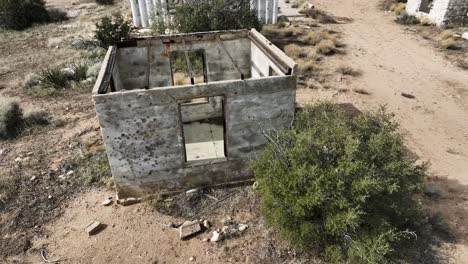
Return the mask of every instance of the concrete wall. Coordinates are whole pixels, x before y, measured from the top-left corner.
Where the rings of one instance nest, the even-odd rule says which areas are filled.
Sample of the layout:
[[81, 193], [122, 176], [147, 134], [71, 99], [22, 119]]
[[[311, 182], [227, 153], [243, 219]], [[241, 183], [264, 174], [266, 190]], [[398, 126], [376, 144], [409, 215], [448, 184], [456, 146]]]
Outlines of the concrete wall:
[[[204, 84], [116, 92], [105, 94], [95, 94], [94, 98], [97, 114], [114, 178], [120, 197], [146, 195], [162, 189], [170, 191], [198, 186], [207, 186], [230, 182], [245, 180], [250, 178], [248, 162], [256, 157], [256, 151], [266, 143], [262, 132], [274, 128], [287, 127], [294, 118], [296, 76], [276, 76], [257, 79], [213, 82]], [[224, 113], [226, 125], [225, 131], [227, 160], [223, 162], [199, 165], [186, 163], [179, 109], [179, 101], [209, 96], [224, 96], [225, 102]]]
[[436, 24], [440, 26], [447, 25], [460, 25], [468, 22], [467, 11], [468, 13], [468, 1], [464, 0], [434, 0], [433, 5], [429, 12], [430, 13], [420, 12], [421, 6], [426, 0], [408, 0], [406, 7], [406, 11], [411, 15], [414, 15], [420, 18], [428, 18]]
[[148, 46], [142, 46], [119, 48], [117, 51], [117, 66], [123, 89], [129, 90], [156, 87], [163, 87], [172, 85], [171, 69], [170, 62], [170, 53], [174, 51], [195, 50], [201, 49], [205, 51], [205, 57], [208, 82], [223, 80], [231, 80], [240, 79], [241, 75], [230, 58], [226, 53], [227, 50], [243, 74], [245, 78], [250, 78], [251, 74], [250, 69], [250, 41], [247, 37], [238, 39], [221, 41], [222, 42], [214, 41], [198, 42], [186, 45], [180, 44], [165, 45], [161, 40]]

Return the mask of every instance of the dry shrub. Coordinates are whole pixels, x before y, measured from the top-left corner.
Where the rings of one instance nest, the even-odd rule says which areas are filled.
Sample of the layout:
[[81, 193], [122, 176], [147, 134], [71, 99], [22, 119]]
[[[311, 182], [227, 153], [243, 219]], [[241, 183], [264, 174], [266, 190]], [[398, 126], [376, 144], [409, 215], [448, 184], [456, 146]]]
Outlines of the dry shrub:
[[425, 17], [420, 19], [420, 24], [423, 26], [430, 26], [435, 24], [428, 18]]
[[336, 19], [332, 16], [326, 13], [326, 12], [319, 9], [314, 8], [316, 7], [312, 7], [310, 8], [306, 8], [302, 9], [299, 13], [303, 14], [307, 17], [309, 17], [315, 19], [321, 23], [326, 24], [333, 24], [337, 23]]
[[305, 50], [298, 45], [296, 44], [290, 44], [284, 47], [284, 49], [285, 53], [289, 56], [295, 58], [305, 57], [306, 55]]
[[390, 11], [394, 12], [395, 14], [399, 15], [404, 12], [406, 8], [406, 4], [404, 3], [396, 3], [398, 4], [394, 4], [390, 6]]
[[441, 32], [438, 37], [441, 40], [443, 40], [451, 38], [454, 36], [454, 32], [451, 30], [445, 30]]
[[320, 41], [325, 40], [330, 40], [334, 42], [335, 44], [336, 40], [337, 39], [326, 30], [321, 30], [319, 31], [313, 31], [309, 32], [304, 38], [305, 39], [303, 40], [312, 45], [315, 45], [319, 43]]
[[459, 66], [464, 69], [468, 70], [468, 57], [466, 57], [466, 58], [459, 61]]
[[337, 52], [336, 45], [332, 40], [327, 39], [320, 41], [316, 46], [316, 52], [324, 55], [331, 55]]
[[444, 49], [458, 49], [457, 41], [453, 38], [446, 38], [448, 39], [443, 39], [439, 41], [439, 46]]
[[308, 75], [315, 75], [313, 74], [319, 71], [319, 69], [313, 60], [299, 60], [297, 61], [298, 65], [298, 68], [301, 74]]
[[361, 76], [363, 71], [354, 69], [352, 67], [348, 66], [341, 66], [337, 69], [337, 73], [338, 72], [344, 75], [355, 76], [353, 77]]
[[185, 85], [190, 84], [190, 78], [188, 77], [183, 73], [175, 73], [174, 76], [174, 85]]

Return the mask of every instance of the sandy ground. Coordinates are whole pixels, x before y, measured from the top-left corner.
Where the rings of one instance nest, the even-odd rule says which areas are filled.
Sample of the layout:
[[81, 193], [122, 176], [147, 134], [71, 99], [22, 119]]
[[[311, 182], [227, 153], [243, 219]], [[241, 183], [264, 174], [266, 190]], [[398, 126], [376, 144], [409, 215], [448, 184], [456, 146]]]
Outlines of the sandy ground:
[[[348, 65], [363, 72], [363, 76], [341, 78], [336, 74], [330, 77], [331, 89], [300, 89], [296, 96], [300, 104], [324, 100], [354, 104], [357, 108], [374, 110], [382, 105], [395, 114], [407, 138], [410, 148], [425, 161], [431, 161], [431, 176], [429, 180], [439, 191], [439, 197], [428, 205], [428, 210], [434, 213], [440, 212], [447, 223], [452, 227], [456, 240], [443, 246], [452, 263], [465, 263], [468, 258], [468, 160], [467, 156], [468, 138], [468, 72], [458, 68], [448, 61], [425, 40], [393, 22], [393, 15], [385, 13], [378, 8], [379, 0], [351, 0], [341, 1], [317, 0], [313, 3], [336, 16], [349, 18], [351, 22], [325, 26], [343, 33], [343, 42], [347, 44], [347, 55], [329, 57], [325, 62], [327, 68], [331, 71], [341, 65]], [[249, 224], [250, 228], [241, 236], [232, 238], [217, 244], [202, 241], [210, 234], [205, 233], [188, 241], [180, 241], [176, 230], [160, 225], [186, 220], [170, 217], [156, 212], [146, 204], [125, 207], [117, 206], [104, 207], [100, 204], [107, 196], [115, 196], [112, 191], [95, 190], [82, 194], [67, 203], [63, 216], [44, 227], [48, 236], [39, 236], [34, 239], [32, 248], [26, 256], [18, 256], [8, 261], [42, 263], [37, 249], [45, 246], [50, 254], [51, 259], [60, 258], [62, 263], [294, 263], [300, 263], [287, 248], [275, 249], [269, 241], [276, 238], [266, 228], [256, 212], [255, 199], [248, 198], [249, 192], [229, 204], [233, 207], [222, 209], [205, 216], [219, 228], [222, 217], [229, 215], [238, 221]], [[13, 53], [9, 57], [1, 55], [0, 60], [15, 72], [4, 76], [3, 81], [9, 76], [20, 76], [1, 84], [8, 88], [2, 94], [21, 95], [24, 103], [56, 110], [61, 115], [77, 107], [63, 99], [50, 106], [46, 99], [37, 100], [22, 96], [20, 91], [13, 88], [21, 83], [24, 75], [47, 61], [44, 57], [55, 49], [47, 47], [47, 38], [38, 34], [37, 39], [41, 52], [27, 51], [25, 56], [30, 56], [33, 63], [27, 63], [26, 58]], [[93, 219], [106, 224], [106, 228], [96, 236], [89, 237], [82, 229]], [[95, 121], [88, 108], [73, 118], [94, 127]], [[58, 130], [54, 138], [58, 138], [62, 132], [66, 139], [76, 126], [68, 125], [64, 131]], [[56, 6], [72, 6], [73, 1], [51, 0], [49, 4]], [[68, 52], [60, 49], [53, 54], [58, 61], [66, 57]], [[33, 139], [29, 137], [13, 144], [32, 144]], [[53, 31], [53, 37], [60, 37], [64, 32], [44, 26]], [[355, 89], [364, 89], [371, 94], [365, 95], [351, 92]], [[413, 94], [416, 98], [410, 99], [401, 96], [401, 92]], [[65, 33], [72, 34], [75, 29], [66, 28]], [[10, 44], [3, 43], [2, 49], [10, 49]], [[340, 88], [346, 88], [349, 92], [340, 92]], [[306, 263], [319, 263], [305, 259]], [[23, 71], [22, 75], [13, 75]]]

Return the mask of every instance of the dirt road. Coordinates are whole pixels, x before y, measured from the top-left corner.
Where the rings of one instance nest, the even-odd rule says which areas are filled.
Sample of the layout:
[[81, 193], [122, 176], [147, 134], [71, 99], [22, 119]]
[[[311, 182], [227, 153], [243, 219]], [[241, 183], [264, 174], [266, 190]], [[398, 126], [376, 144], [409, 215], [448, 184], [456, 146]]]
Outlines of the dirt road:
[[[334, 101], [352, 103], [360, 109], [376, 109], [381, 105], [386, 105], [388, 110], [394, 113], [400, 123], [412, 150], [423, 160], [430, 161], [432, 174], [438, 182], [438, 188], [442, 189], [442, 199], [432, 205], [430, 210], [440, 210], [456, 232], [459, 239], [451, 262], [460, 263], [461, 259], [468, 259], [468, 248], [460, 243], [468, 234], [464, 226], [468, 226], [468, 204], [467, 200], [468, 168], [468, 71], [463, 71], [444, 58], [442, 54], [421, 37], [407, 30], [402, 26], [395, 23], [393, 14], [385, 14], [379, 7], [380, 0], [351, 0], [341, 1], [315, 0], [314, 5], [338, 17], [350, 18], [352, 22], [330, 26], [342, 32], [348, 52], [346, 56], [336, 57], [329, 61], [331, 67], [338, 65], [348, 65], [364, 72], [361, 77], [336, 83], [336, 87], [345, 87], [351, 89], [364, 89], [371, 95], [363, 95], [351, 92], [343, 93], [327, 90], [303, 90], [298, 93], [298, 100], [302, 103], [324, 99], [329, 99]], [[402, 92], [414, 95], [416, 99], [410, 99], [400, 96]]]

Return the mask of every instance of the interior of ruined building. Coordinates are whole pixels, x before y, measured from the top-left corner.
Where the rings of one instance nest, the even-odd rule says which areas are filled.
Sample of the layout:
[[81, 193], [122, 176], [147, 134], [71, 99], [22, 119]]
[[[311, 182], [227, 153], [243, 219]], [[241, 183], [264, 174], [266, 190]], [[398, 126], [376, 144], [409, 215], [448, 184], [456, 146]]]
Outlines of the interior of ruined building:
[[[117, 187], [127, 186], [131, 193], [153, 192], [154, 188], [172, 189], [203, 184], [210, 185], [247, 179], [246, 173], [227, 175], [228, 171], [242, 172], [247, 163], [238, 161], [253, 159], [257, 150], [267, 142], [260, 130], [284, 127], [291, 123], [294, 115], [295, 97], [295, 81], [294, 70], [296, 65], [293, 61], [256, 31], [241, 30], [177, 35], [139, 39], [123, 42], [109, 49], [94, 91], [94, 100], [112, 170]], [[205, 170], [205, 177], [200, 176], [200, 170]], [[212, 172], [218, 176], [211, 176], [207, 171]], [[141, 191], [148, 186], [149, 191]]]

